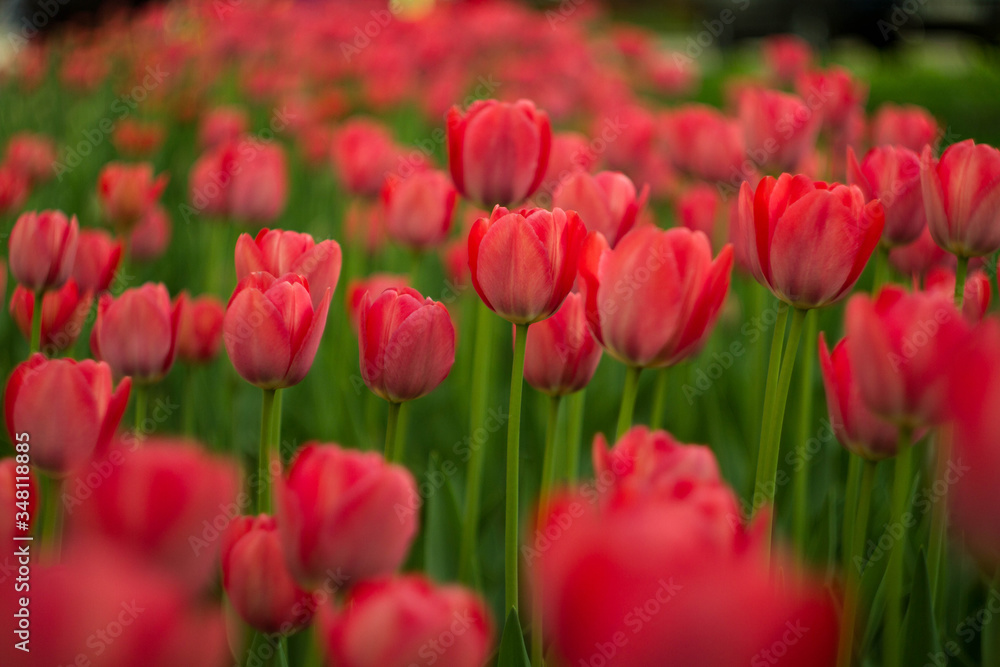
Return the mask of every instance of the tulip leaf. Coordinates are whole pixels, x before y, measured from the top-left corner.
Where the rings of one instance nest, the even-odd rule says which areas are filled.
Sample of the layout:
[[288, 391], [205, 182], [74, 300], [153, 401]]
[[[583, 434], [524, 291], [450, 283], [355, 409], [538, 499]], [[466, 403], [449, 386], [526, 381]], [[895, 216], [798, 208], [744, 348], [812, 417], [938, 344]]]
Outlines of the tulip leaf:
[[933, 607], [933, 600], [925, 553], [921, 548], [917, 561], [909, 601], [903, 623], [903, 648], [902, 665], [921, 665], [928, 661], [928, 656], [937, 655], [940, 650], [940, 646]]
[[443, 483], [434, 486], [427, 497], [426, 520], [426, 532], [424, 542], [424, 560], [427, 573], [433, 578], [439, 581], [456, 581], [459, 573], [460, 539], [462, 518], [459, 504], [452, 480], [442, 469], [437, 455], [431, 455], [429, 467], [429, 479], [440, 479]]
[[531, 667], [517, 611], [512, 607], [505, 622], [499, 649], [497, 667]]

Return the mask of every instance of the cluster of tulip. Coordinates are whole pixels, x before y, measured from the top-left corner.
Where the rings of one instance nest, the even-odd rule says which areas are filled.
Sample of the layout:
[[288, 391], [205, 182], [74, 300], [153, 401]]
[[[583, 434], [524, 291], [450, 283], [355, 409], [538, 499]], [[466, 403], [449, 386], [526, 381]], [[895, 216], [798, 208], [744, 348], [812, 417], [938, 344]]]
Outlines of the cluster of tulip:
[[[136, 90], [174, 124], [126, 115], [108, 133], [119, 156], [88, 176], [43, 133], [11, 136], [0, 169], [0, 220], [9, 221], [10, 314], [29, 346], [11, 345], [3, 415], [13, 454], [0, 460], [0, 540], [11, 568], [0, 570], [3, 665], [330, 665], [350, 667], [525, 665], [916, 665], [946, 655], [1000, 664], [1000, 621], [979, 620], [981, 646], [944, 645], [939, 627], [964, 613], [948, 583], [996, 597], [1000, 523], [985, 510], [997, 499], [1000, 444], [1000, 324], [988, 314], [1000, 234], [1000, 150], [966, 139], [938, 153], [939, 125], [923, 108], [886, 106], [866, 118], [867, 87], [842, 67], [816, 68], [808, 45], [794, 37], [771, 37], [763, 49], [767, 78], [730, 86], [727, 111], [690, 103], [658, 111], [636, 92], [678, 97], [692, 92], [699, 74], [690, 58], [661, 51], [649, 33], [616, 27], [609, 38], [586, 35], [589, 10], [545, 15], [500, 2], [432, 8], [433, 3], [327, 3], [323, 14], [291, 3], [173, 4], [19, 53], [7, 83], [30, 97], [38, 87], [63, 86], [85, 99], [112, 76], [107, 61], [147, 75], [161, 58], [177, 76]], [[826, 475], [824, 579], [805, 564], [817, 557], [807, 529], [820, 513], [810, 498], [820, 476], [811, 443], [817, 360], [833, 433], [844, 448], [828, 447], [825, 461], [847, 462], [847, 473]], [[703, 350], [746, 359], [746, 391], [724, 415], [686, 383]], [[661, 428], [681, 384], [693, 413], [744, 434], [688, 445]], [[441, 394], [446, 380], [459, 387], [443, 410], [468, 438], [450, 453], [428, 419], [421, 439], [407, 417]], [[99, 230], [57, 210], [24, 210], [32, 202], [60, 201], [46, 183], [54, 175], [67, 186], [85, 181]], [[268, 128], [254, 134], [247, 109], [207, 102], [231, 80], [257, 106], [278, 105]], [[408, 149], [386, 117], [404, 107], [435, 129], [429, 148]], [[320, 390], [310, 410], [352, 425], [341, 445], [301, 416], [299, 384]], [[547, 398], [546, 429], [522, 428], [523, 382]], [[489, 410], [494, 366], [512, 354], [507, 413]], [[720, 339], [761, 319], [774, 331], [769, 350]], [[163, 435], [173, 420], [171, 370], [181, 360], [183, 436]], [[592, 479], [580, 459], [588, 407], [593, 413]], [[782, 439], [793, 379], [798, 381], [795, 435]], [[727, 462], [743, 456], [756, 470], [746, 490]], [[260, 418], [258, 446], [245, 448], [241, 420]], [[440, 300], [422, 295], [432, 269], [446, 276]], [[472, 75], [483, 63], [504, 72], [502, 86]], [[653, 399], [641, 402], [643, 370], [656, 375]], [[173, 239], [168, 200], [189, 226]], [[613, 442], [604, 435], [608, 404], [618, 414]], [[260, 399], [247, 411], [237, 397], [254, 386]], [[347, 282], [344, 312], [332, 300], [343, 274]], [[636, 423], [637, 404], [651, 404], [649, 427]], [[795, 461], [788, 494], [781, 461]], [[479, 100], [453, 105], [475, 84]], [[506, 426], [506, 450], [488, 436]], [[825, 339], [843, 328], [846, 336], [830, 350]], [[89, 327], [89, 359], [76, 343]], [[387, 273], [406, 257], [410, 273]], [[133, 285], [140, 273], [164, 279]], [[121, 424], [131, 403], [135, 426]]]

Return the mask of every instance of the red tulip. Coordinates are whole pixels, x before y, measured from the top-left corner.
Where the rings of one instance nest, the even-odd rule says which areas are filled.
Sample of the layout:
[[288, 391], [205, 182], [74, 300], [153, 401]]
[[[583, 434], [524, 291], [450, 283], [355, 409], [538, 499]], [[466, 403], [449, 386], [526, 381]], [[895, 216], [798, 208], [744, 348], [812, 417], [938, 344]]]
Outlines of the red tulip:
[[584, 135], [574, 132], [555, 132], [552, 136], [549, 161], [544, 179], [538, 191], [551, 194], [562, 180], [579, 170], [588, 172], [596, 165], [598, 156], [595, 150], [591, 148], [590, 143]]
[[802, 175], [782, 174], [780, 178], [765, 177], [758, 185], [755, 194], [745, 182], [740, 189], [739, 212], [740, 239], [745, 246], [754, 278], [780, 299], [798, 308], [817, 308], [836, 302], [848, 293], [858, 279], [880, 238], [884, 223], [884, 215], [881, 203], [874, 199], [866, 205], [861, 191], [858, 187], [814, 182]]
[[876, 146], [894, 145], [898, 148], [905, 148], [919, 154], [925, 145], [936, 146], [941, 131], [934, 117], [925, 109], [921, 107], [908, 105], [897, 106], [890, 103], [885, 103], [879, 107], [872, 120], [871, 128], [872, 144]]
[[294, 274], [286, 274], [278, 279], [266, 272], [253, 272], [240, 280], [229, 301], [223, 321], [223, 338], [228, 355], [237, 371], [247, 382], [266, 389], [285, 388], [299, 383], [306, 375], [312, 364], [324, 330], [333, 290], [327, 288], [316, 310], [306, 279]]
[[676, 218], [680, 225], [694, 231], [699, 231], [703, 233], [711, 240], [721, 237], [725, 237], [718, 228], [723, 226], [724, 221], [720, 221], [721, 212], [723, 201], [717, 189], [713, 186], [706, 183], [698, 183], [681, 193], [676, 202]]
[[821, 112], [797, 96], [776, 91], [751, 87], [742, 92], [739, 99], [739, 117], [742, 127], [748, 157], [760, 167], [765, 167], [780, 171], [793, 170], [813, 147], [822, 117]]
[[239, 158], [233, 169], [232, 181], [228, 188], [229, 214], [240, 222], [267, 224], [278, 218], [285, 209], [288, 196], [288, 171], [284, 149], [279, 144], [262, 142], [248, 139], [240, 143], [238, 149]]
[[276, 521], [272, 516], [262, 514], [256, 517], [242, 515], [230, 525], [223, 539], [221, 550], [221, 562], [224, 586], [230, 602], [244, 620], [253, 628], [263, 633], [288, 635], [309, 626], [317, 603], [311, 594], [298, 586], [289, 573], [284, 558]]
[[874, 414], [863, 401], [851, 362], [846, 339], [841, 340], [830, 353], [822, 331], [819, 336], [819, 357], [829, 416], [834, 433], [843, 446], [853, 453], [863, 458], [874, 461], [897, 455], [898, 439], [898, 427]]
[[237, 107], [217, 107], [209, 112], [202, 118], [199, 128], [199, 145], [204, 149], [210, 149], [239, 139], [249, 128], [249, 122], [246, 111]]
[[121, 262], [123, 248], [121, 241], [116, 240], [105, 231], [84, 229], [79, 233], [77, 250], [72, 270], [72, 276], [81, 290], [96, 293], [108, 290], [113, 280]]
[[464, 238], [459, 238], [449, 243], [441, 252], [441, 260], [452, 287], [457, 289], [466, 287], [470, 281], [468, 241]]
[[996, 223], [1000, 210], [1000, 150], [984, 144], [976, 144], [972, 139], [950, 145], [935, 164], [930, 146], [924, 148], [921, 160], [921, 180], [928, 226], [934, 241], [953, 254], [963, 257], [974, 257], [990, 254], [1000, 248], [1000, 227]]
[[632, 230], [612, 251], [600, 234], [589, 233], [580, 261], [581, 292], [585, 301], [588, 323], [593, 335], [613, 357], [631, 366], [644, 367], [660, 367], [672, 365], [698, 352], [711, 332], [728, 291], [732, 262], [732, 248], [728, 244], [713, 262], [708, 239], [703, 234], [682, 228], [662, 230], [651, 225]]
[[908, 294], [899, 287], [890, 286], [882, 289], [874, 300], [863, 294], [855, 295], [848, 304], [846, 315], [847, 348], [863, 400], [874, 413], [898, 423], [916, 426], [935, 423], [941, 419], [944, 406], [946, 374], [952, 361], [953, 353], [961, 344], [966, 334], [966, 328], [950, 297], [938, 292]]
[[895, 269], [908, 278], [921, 277], [934, 267], [947, 263], [948, 259], [953, 257], [934, 242], [929, 229], [925, 226], [916, 240], [909, 244], [891, 249], [889, 253], [889, 262]]
[[371, 391], [385, 400], [398, 403], [416, 399], [433, 391], [448, 375], [454, 362], [455, 352], [455, 330], [447, 309], [443, 304], [422, 296], [413, 288], [405, 287], [398, 289], [389, 289], [376, 296], [366, 293], [361, 309], [359, 327], [360, 367], [363, 380]]
[[[18, 463], [14, 456], [0, 459], [0, 514], [0, 538], [9, 544], [18, 536], [28, 536], [36, 516], [38, 497], [38, 485], [29, 463]], [[23, 446], [22, 461], [30, 461], [30, 435], [27, 443], [14, 440], [15, 448], [19, 444]]]
[[335, 134], [332, 149], [333, 163], [342, 185], [350, 194], [371, 197], [377, 195], [382, 188], [387, 174], [392, 170], [397, 149], [389, 130], [379, 122], [364, 118], [355, 118], [344, 123]]
[[165, 253], [169, 244], [172, 232], [171, 220], [163, 207], [159, 205], [153, 205], [130, 232], [128, 237], [129, 253], [133, 259], [141, 261], [153, 261]]
[[847, 184], [859, 187], [867, 201], [878, 199], [883, 207], [885, 218], [882, 243], [889, 247], [904, 245], [917, 239], [927, 224], [920, 181], [920, 157], [908, 149], [891, 146], [875, 147], [866, 154], [859, 165], [853, 149], [848, 148], [847, 169]]
[[111, 137], [113, 143], [119, 152], [130, 157], [138, 158], [150, 156], [157, 151], [162, 144], [165, 136], [165, 129], [161, 124], [154, 122], [141, 122], [127, 117], [121, 119], [116, 125]]
[[639, 214], [645, 205], [650, 188], [645, 185], [639, 193], [630, 179], [620, 172], [602, 172], [593, 175], [579, 170], [562, 181], [554, 192], [553, 205], [564, 210], [577, 212], [588, 230], [601, 232], [612, 246], [623, 236], [635, 226]]
[[398, 243], [418, 250], [440, 245], [447, 237], [452, 225], [457, 193], [447, 175], [439, 170], [421, 170], [404, 179], [388, 178], [382, 191], [386, 226], [389, 236]]
[[7, 146], [4, 162], [23, 174], [32, 183], [41, 183], [51, 178], [53, 174], [53, 167], [56, 160], [56, 151], [54, 143], [48, 136], [23, 132], [11, 136]]
[[170, 369], [175, 359], [179, 320], [184, 301], [183, 294], [172, 305], [166, 287], [162, 284], [147, 283], [140, 287], [128, 289], [115, 299], [109, 294], [102, 295], [98, 304], [97, 316], [91, 336], [91, 348], [95, 357], [107, 362], [118, 377], [131, 376], [135, 382], [158, 382]]
[[[968, 273], [963, 292], [964, 297], [962, 307], [963, 316], [971, 323], [977, 323], [981, 322], [989, 307], [991, 295], [991, 288], [989, 278], [983, 270], [976, 270]], [[924, 283], [924, 289], [930, 291], [935, 290], [947, 296], [953, 296], [955, 292], [956, 278], [954, 271], [943, 267], [937, 267], [927, 273]]]
[[22, 214], [15, 223], [9, 238], [9, 257], [11, 274], [19, 284], [33, 291], [46, 290], [62, 286], [70, 275], [77, 250], [79, 227], [75, 216], [69, 219], [60, 211], [42, 211], [41, 213], [29, 212]]
[[374, 300], [385, 291], [389, 289], [400, 289], [408, 287], [409, 277], [404, 274], [374, 273], [366, 277], [352, 278], [348, 283], [346, 294], [346, 303], [352, 327], [356, 333], [358, 332], [362, 308], [367, 293]]
[[29, 194], [31, 185], [26, 176], [11, 165], [3, 163], [0, 166], [0, 214], [4, 214], [21, 209]]
[[235, 261], [237, 280], [242, 280], [252, 273], [264, 271], [275, 276], [282, 276], [288, 273], [299, 275], [306, 280], [313, 299], [313, 308], [318, 309], [328, 289], [331, 294], [335, 291], [341, 270], [342, 258], [340, 245], [335, 240], [324, 240], [317, 244], [310, 234], [265, 228], [260, 230], [255, 238], [247, 234], [241, 234], [236, 244]]
[[851, 119], [853, 113], [864, 105], [868, 95], [867, 86], [853, 77], [850, 71], [842, 67], [832, 66], [825, 70], [819, 70], [802, 74], [797, 81], [798, 92], [804, 98], [817, 94], [823, 99], [821, 109], [823, 124], [835, 132], [843, 131]]
[[130, 164], [119, 162], [110, 162], [103, 167], [98, 177], [98, 199], [106, 219], [119, 231], [127, 231], [138, 223], [159, 198], [167, 184], [167, 176], [162, 174], [154, 179], [153, 166], [149, 163]]
[[595, 372], [601, 357], [601, 349], [588, 329], [583, 299], [580, 294], [570, 293], [557, 312], [551, 317], [528, 328], [525, 357], [524, 378], [527, 383], [538, 391], [554, 396], [567, 395], [581, 390], [589, 383]]
[[98, 542], [137, 559], [174, 578], [179, 587], [192, 592], [202, 591], [213, 579], [224, 532], [250, 501], [245, 492], [239, 495], [239, 476], [235, 465], [227, 459], [210, 455], [202, 444], [195, 441], [148, 437], [139, 448], [136, 443], [112, 442], [106, 456], [96, 462], [94, 468], [102, 470], [103, 480], [97, 484], [89, 484], [83, 474], [93, 474], [88, 468], [81, 471], [77, 480], [67, 480], [66, 487], [67, 530], [73, 547]]
[[344, 219], [344, 231], [348, 244], [365, 251], [371, 256], [379, 254], [386, 243], [387, 239], [383, 207], [377, 203], [355, 198], [350, 203]]
[[[451, 667], [481, 667], [490, 655], [494, 631], [489, 612], [482, 600], [469, 590], [456, 585], [436, 586], [421, 575], [409, 575], [393, 579], [385, 578], [362, 583], [351, 591], [342, 610], [324, 615], [321, 639], [333, 663], [341, 667], [407, 667], [418, 664], [439, 664]], [[373, 637], [382, 638], [377, 642], [372, 642]]]
[[671, 160], [677, 168], [705, 181], [731, 182], [734, 177], [741, 181], [742, 167], [746, 154], [741, 128], [737, 121], [729, 118], [714, 108], [698, 104], [691, 104], [679, 108], [666, 116], [664, 124], [665, 136]]
[[814, 55], [810, 44], [799, 36], [790, 35], [773, 35], [766, 38], [762, 48], [763, 58], [768, 69], [774, 76], [778, 82], [787, 83], [793, 82], [797, 76], [808, 70], [813, 61]]
[[338, 446], [309, 443], [297, 452], [285, 476], [276, 486], [276, 503], [279, 532], [289, 568], [298, 581], [305, 584], [323, 579], [330, 572], [337, 572], [352, 584], [361, 580], [391, 573], [401, 565], [417, 532], [418, 515], [412, 501], [418, 497], [414, 478], [405, 468], [387, 463], [379, 454], [343, 449]]
[[469, 235], [469, 262], [473, 286], [486, 305], [503, 318], [517, 324], [537, 322], [551, 316], [558, 308], [573, 286], [586, 228], [576, 213], [556, 208], [551, 212], [541, 209], [526, 209], [513, 213], [497, 205], [489, 219], [481, 218], [473, 226]]
[[116, 430], [127, 403], [131, 382], [127, 377], [114, 389], [109, 365], [91, 360], [49, 359], [36, 353], [16, 367], [7, 383], [4, 400], [6, 423], [11, 442], [19, 442], [15, 434], [26, 433], [30, 436], [31, 464], [52, 474], [62, 476], [72, 471], [88, 460], [94, 452], [104, 447]]
[[200, 215], [223, 217], [229, 216], [231, 208], [228, 195], [228, 188], [232, 180], [236, 162], [235, 142], [218, 146], [201, 155], [194, 163], [189, 174], [189, 202]]
[[[87, 293], [79, 290], [74, 280], [70, 278], [65, 285], [57, 290], [46, 290], [42, 299], [41, 334], [40, 342], [42, 350], [49, 354], [68, 349], [73, 346], [81, 332], [92, 302], [91, 296]], [[30, 340], [35, 301], [35, 295], [30, 291], [20, 286], [15, 289], [10, 301], [10, 313], [25, 339]]]
[[185, 304], [180, 313], [177, 344], [178, 356], [181, 360], [191, 363], [207, 363], [213, 360], [218, 352], [222, 338], [223, 321], [225, 310], [223, 304], [212, 295], [205, 295], [192, 299], [185, 297]]
[[520, 203], [538, 189], [546, 173], [551, 145], [551, 128], [548, 116], [528, 100], [508, 103], [491, 100], [481, 100], [473, 103], [464, 114], [455, 106], [448, 112], [447, 125], [449, 168], [457, 190], [474, 202], [486, 207], [494, 205], [510, 206]]

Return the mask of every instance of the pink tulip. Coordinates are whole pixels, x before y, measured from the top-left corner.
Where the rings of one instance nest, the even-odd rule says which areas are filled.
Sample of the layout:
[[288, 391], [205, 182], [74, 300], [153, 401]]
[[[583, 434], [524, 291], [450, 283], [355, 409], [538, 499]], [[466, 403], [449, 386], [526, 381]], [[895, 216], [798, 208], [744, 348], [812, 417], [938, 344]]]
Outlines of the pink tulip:
[[389, 130], [379, 122], [365, 118], [354, 118], [344, 123], [335, 133], [331, 154], [334, 166], [342, 185], [350, 194], [366, 197], [373, 197], [379, 193], [383, 186], [386, 176], [393, 168], [397, 149]]
[[940, 133], [937, 122], [929, 112], [921, 107], [908, 105], [897, 106], [886, 102], [878, 108], [872, 120], [871, 129], [872, 145], [877, 146], [893, 145], [899, 148], [904, 148], [919, 154], [925, 145], [936, 146]]
[[279, 144], [263, 142], [248, 139], [239, 144], [239, 158], [234, 169], [228, 194], [230, 215], [236, 220], [246, 223], [267, 224], [277, 219], [285, 209], [288, 196], [288, 168], [284, 149]]
[[49, 180], [53, 175], [53, 167], [56, 160], [56, 151], [54, 142], [47, 136], [25, 132], [21, 132], [11, 136], [7, 145], [4, 162], [23, 174], [32, 183], [39, 183]]
[[199, 145], [204, 149], [210, 149], [236, 140], [249, 130], [249, 122], [246, 111], [237, 107], [217, 107], [209, 112], [202, 118], [199, 128]]
[[739, 99], [739, 117], [742, 127], [748, 157], [760, 167], [765, 167], [778, 171], [792, 170], [813, 148], [822, 117], [817, 107], [821, 102], [810, 98], [810, 104], [797, 96], [781, 92], [751, 87], [743, 91]]
[[166, 132], [163, 125], [155, 122], [141, 122], [127, 117], [120, 120], [116, 125], [111, 137], [112, 142], [121, 154], [134, 158], [150, 157], [159, 149], [163, 142]]
[[10, 165], [0, 162], [0, 215], [20, 210], [30, 193], [31, 183], [25, 175]]
[[128, 237], [129, 253], [132, 258], [139, 261], [152, 261], [162, 256], [167, 250], [172, 233], [172, 223], [165, 209], [159, 205], [153, 205], [130, 232]]
[[282, 276], [288, 273], [299, 275], [306, 280], [313, 299], [313, 309], [318, 309], [328, 290], [331, 294], [335, 291], [341, 270], [342, 258], [340, 245], [335, 240], [324, 240], [317, 244], [310, 234], [265, 228], [260, 230], [255, 238], [247, 234], [241, 234], [236, 243], [235, 260], [237, 280], [242, 280], [254, 272], [267, 272], [274, 276]]
[[[65, 285], [57, 290], [50, 290], [45, 292], [42, 299], [41, 334], [40, 343], [41, 349], [50, 354], [71, 348], [81, 333], [86, 318], [90, 310], [92, 299], [88, 293], [79, 290], [74, 280], [70, 278]], [[10, 313], [25, 339], [30, 340], [34, 309], [36, 301], [35, 296], [31, 291], [19, 286], [15, 290], [10, 301]]]
[[885, 146], [871, 149], [859, 164], [852, 148], [848, 148], [847, 169], [847, 183], [860, 188], [867, 202], [877, 198], [881, 203], [886, 217], [881, 242], [888, 247], [904, 245], [916, 240], [926, 225], [923, 197], [920, 182], [920, 159], [918, 155], [904, 148]]
[[457, 195], [448, 175], [438, 170], [421, 170], [404, 179], [388, 178], [382, 191], [386, 226], [389, 236], [398, 243], [419, 250], [439, 245], [446, 239], [451, 228]]
[[[374, 300], [385, 291], [389, 289], [395, 289], [400, 290], [409, 286], [409, 277], [404, 274], [374, 273], [366, 277], [353, 278], [349, 281], [346, 291], [346, 304], [352, 328], [357, 333], [359, 329], [362, 309], [366, 294]], [[462, 241], [467, 246], [467, 242]], [[468, 263], [466, 258], [466, 267]]]
[[[964, 286], [962, 310], [963, 315], [967, 321], [974, 324], [981, 322], [989, 307], [991, 296], [991, 288], [989, 278], [983, 270], [976, 270], [969, 273]], [[954, 271], [943, 267], [937, 267], [928, 272], [924, 281], [924, 288], [928, 291], [937, 291], [947, 296], [953, 296], [955, 292], [956, 278]]]
[[553, 205], [564, 210], [576, 212], [588, 230], [601, 232], [613, 247], [619, 239], [634, 227], [648, 197], [649, 187], [645, 185], [639, 193], [630, 179], [620, 172], [600, 172], [594, 176], [580, 170], [562, 181], [553, 194]]
[[718, 238], [725, 238], [724, 229], [725, 220], [720, 219], [724, 203], [716, 187], [705, 183], [698, 183], [681, 193], [676, 202], [676, 218], [680, 225], [694, 231], [699, 231], [703, 233], [711, 240]]
[[117, 229], [123, 232], [129, 230], [138, 223], [159, 198], [167, 184], [167, 176], [162, 174], [154, 178], [153, 167], [150, 163], [129, 164], [120, 162], [112, 162], [104, 166], [99, 174], [97, 187], [98, 199], [106, 220]]
[[108, 294], [102, 295], [98, 304], [97, 318], [91, 336], [91, 348], [95, 357], [107, 362], [118, 377], [129, 376], [136, 382], [150, 383], [161, 380], [170, 369], [175, 359], [180, 312], [184, 303], [184, 296], [179, 297], [172, 305], [166, 287], [162, 284], [147, 283], [141, 287], [129, 289], [116, 298]]
[[731, 182], [734, 177], [741, 181], [742, 165], [747, 156], [740, 124], [714, 108], [702, 105], [691, 104], [679, 108], [666, 116], [664, 127], [669, 154], [675, 166], [697, 178], [708, 181]]
[[108, 290], [113, 280], [121, 262], [123, 248], [121, 241], [116, 240], [104, 230], [80, 230], [75, 259], [72, 270], [72, 275], [81, 290], [98, 293]]
[[811, 66], [814, 56], [813, 51], [809, 43], [800, 37], [788, 34], [789, 35], [772, 35], [766, 38], [762, 49], [765, 65], [779, 83], [791, 83]]
[[41, 213], [29, 212], [22, 214], [15, 223], [9, 238], [9, 257], [11, 274], [20, 285], [32, 291], [46, 290], [61, 287], [70, 276], [77, 250], [79, 227], [75, 216], [69, 219], [60, 211], [42, 211]]
[[587, 138], [583, 135], [575, 132], [553, 132], [548, 166], [542, 183], [539, 189], [539, 193], [553, 193], [556, 188], [564, 179], [578, 171], [589, 172], [596, 165], [598, 157]]
[[185, 306], [181, 311], [178, 329], [178, 338], [177, 342], [178, 356], [181, 360], [191, 363], [207, 363], [213, 360], [217, 354], [222, 340], [223, 321], [225, 310], [223, 304], [212, 295], [204, 295], [193, 299], [185, 298]]
[[588, 329], [583, 298], [580, 294], [570, 293], [557, 312], [551, 317], [528, 328], [524, 370], [524, 380], [536, 390], [554, 396], [567, 395], [581, 390], [589, 383], [595, 372], [601, 357], [601, 349]]
[[864, 105], [868, 95], [867, 86], [853, 77], [850, 71], [842, 67], [832, 66], [825, 70], [818, 70], [800, 75], [797, 82], [798, 92], [804, 99], [816, 94], [822, 100], [821, 111], [823, 124], [834, 132], [842, 132], [851, 120], [853, 113]]
[[934, 242], [929, 229], [925, 226], [916, 240], [907, 245], [894, 248], [889, 251], [889, 261], [891, 266], [908, 278], [921, 278], [934, 267], [946, 264], [949, 258], [955, 259]]

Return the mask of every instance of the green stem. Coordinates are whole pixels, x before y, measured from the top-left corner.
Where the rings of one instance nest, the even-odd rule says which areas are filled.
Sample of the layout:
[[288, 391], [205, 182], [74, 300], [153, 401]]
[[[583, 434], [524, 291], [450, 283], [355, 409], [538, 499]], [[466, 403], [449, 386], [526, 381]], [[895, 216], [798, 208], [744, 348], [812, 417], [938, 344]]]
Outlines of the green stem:
[[43, 302], [45, 290], [35, 290], [32, 313], [32, 317], [31, 334], [29, 342], [29, 355], [39, 352], [40, 350]]
[[941, 580], [946, 576], [947, 540], [948, 485], [946, 478], [948, 471], [950, 434], [938, 433], [932, 441], [935, 452], [934, 463], [934, 475], [930, 482], [931, 488], [940, 481], [944, 490], [932, 507], [928, 557], [930, 570], [929, 575], [934, 609], [939, 618], [943, 602]]
[[58, 563], [61, 555], [62, 522], [63, 518], [62, 491], [62, 480], [47, 475], [43, 477], [42, 483], [44, 494], [44, 514], [42, 518], [42, 545], [48, 549], [52, 562]]
[[396, 436], [400, 409], [402, 404], [390, 401], [388, 404], [387, 421], [384, 451], [384, 456], [387, 461], [394, 462], [398, 462], [396, 447]]
[[873, 279], [872, 293], [876, 295], [883, 285], [889, 282], [890, 276], [889, 253], [888, 248], [880, 244], [876, 249], [875, 269]]
[[566, 459], [566, 481], [571, 484], [577, 481], [579, 473], [579, 460], [582, 443], [582, 431], [586, 393], [586, 388], [568, 396], [567, 402]]
[[148, 385], [141, 382], [136, 382], [133, 386], [135, 401], [134, 409], [135, 431], [136, 436], [140, 439], [145, 437], [144, 423], [146, 419], [148, 398]]
[[857, 616], [863, 560], [863, 551], [869, 518], [876, 463], [864, 460], [860, 483], [858, 503], [855, 513], [853, 508], [849, 508], [856, 516], [848, 550], [850, 554], [847, 572], [847, 585], [845, 594], [844, 611], [841, 623], [838, 662], [838, 667], [850, 667], [853, 655], [854, 634], [857, 622]]
[[766, 468], [768, 453], [765, 447], [767, 440], [770, 415], [779, 378], [785, 333], [787, 327], [788, 307], [783, 303], [779, 303], [773, 332], [766, 377], [761, 422], [761, 429], [759, 443], [757, 450], [757, 464], [755, 484], [751, 501], [754, 514], [764, 503], [764, 496], [758, 496], [766, 479]]
[[851, 537], [853, 533], [856, 514], [853, 508], [857, 506], [863, 463], [863, 459], [848, 452], [849, 462], [848, 475], [844, 503], [844, 514], [842, 526], [841, 541], [843, 568], [846, 572], [851, 566]]
[[909, 428], [900, 427], [898, 452], [896, 457], [892, 492], [889, 528], [899, 533], [892, 546], [885, 575], [886, 579], [886, 604], [884, 634], [884, 667], [901, 667], [902, 613], [904, 558], [906, 547], [907, 527], [904, 518], [908, 505], [910, 488], [912, 481], [912, 469], [913, 449], [911, 445], [911, 432]]
[[269, 513], [271, 505], [271, 496], [269, 468], [270, 458], [274, 433], [276, 410], [275, 411], [277, 389], [262, 389], [261, 427], [257, 466], [257, 492], [255, 513]]
[[652, 413], [650, 423], [651, 430], [657, 430], [661, 428], [664, 409], [669, 382], [668, 368], [657, 369], [656, 381], [654, 392]]
[[524, 360], [528, 324], [516, 324], [515, 329], [515, 339], [510, 391], [506, 468], [505, 564], [505, 610], [518, 609], [518, 555], [519, 455], [519, 439]]
[[634, 409], [638, 391], [639, 380], [642, 368], [630, 366], [627, 367], [616, 432], [616, 440], [622, 436], [632, 425]]
[[956, 307], [962, 309], [964, 298], [964, 290], [968, 268], [969, 258], [962, 256], [958, 256], [957, 261], [954, 300]]
[[813, 384], [817, 351], [817, 315], [815, 311], [809, 311], [806, 317], [803, 354], [803, 365], [800, 373], [799, 394], [801, 401], [798, 417], [798, 431], [796, 441], [797, 465], [793, 473], [793, 541], [802, 555], [805, 551], [805, 539], [808, 514], [808, 484], [810, 467], [807, 463], [807, 446], [812, 425], [814, 395]]
[[470, 390], [470, 417], [469, 428], [470, 450], [466, 483], [465, 503], [460, 544], [459, 580], [470, 586], [475, 585], [475, 571], [477, 563], [477, 543], [482, 482], [487, 436], [484, 426], [487, 414], [488, 386], [492, 357], [493, 313], [487, 306], [477, 300], [477, 313], [473, 360], [474, 364]]
[[[550, 491], [554, 483], [555, 473], [555, 467], [554, 462], [558, 436], [558, 418], [561, 401], [561, 396], [550, 396], [549, 404], [541, 484], [539, 494], [536, 530], [540, 530], [547, 515], [547, 504]], [[542, 590], [535, 590], [533, 597], [532, 625], [531, 642], [532, 656], [531, 665], [542, 666], [544, 657], [543, 624], [541, 602], [543, 598]]]

